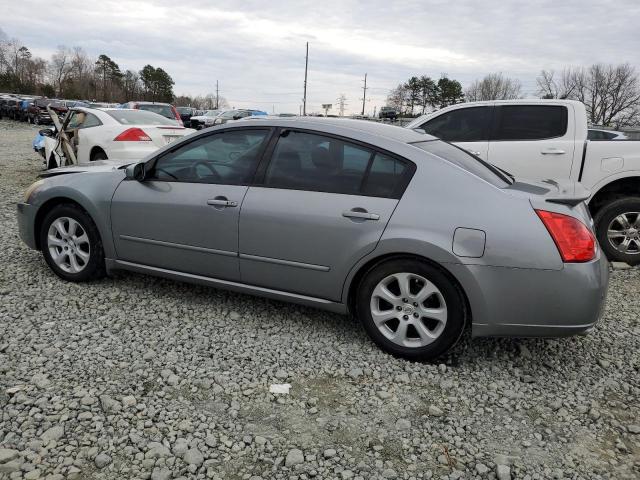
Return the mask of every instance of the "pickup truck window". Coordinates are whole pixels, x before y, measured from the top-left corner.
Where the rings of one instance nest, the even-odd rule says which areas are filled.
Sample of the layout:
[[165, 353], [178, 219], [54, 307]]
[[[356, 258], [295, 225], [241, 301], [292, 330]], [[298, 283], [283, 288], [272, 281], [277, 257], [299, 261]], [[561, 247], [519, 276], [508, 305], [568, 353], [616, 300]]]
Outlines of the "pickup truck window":
[[497, 106], [495, 110], [494, 121], [491, 138], [492, 141], [506, 140], [510, 141], [521, 140], [540, 140], [561, 137], [567, 133], [568, 114], [566, 106], [544, 105], [511, 105], [509, 106]]
[[416, 142], [410, 144], [435, 155], [473, 174], [491, 184], [499, 188], [505, 188], [514, 182], [505, 172], [479, 158], [472, 155], [461, 148], [445, 142], [437, 140], [429, 140], [431, 141]]
[[422, 124], [419, 128], [429, 134], [449, 142], [461, 142], [484, 141], [488, 140], [490, 116], [491, 112], [490, 107], [483, 106], [457, 109], [435, 117]]

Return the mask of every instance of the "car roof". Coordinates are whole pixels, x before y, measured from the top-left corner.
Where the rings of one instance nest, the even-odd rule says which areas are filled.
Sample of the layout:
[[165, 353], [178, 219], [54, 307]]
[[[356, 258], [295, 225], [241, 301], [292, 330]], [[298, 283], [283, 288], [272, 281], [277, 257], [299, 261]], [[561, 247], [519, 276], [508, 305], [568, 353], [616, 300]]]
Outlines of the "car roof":
[[257, 117], [251, 120], [239, 120], [231, 125], [256, 125], [258, 124], [277, 127], [306, 128], [321, 128], [324, 126], [332, 126], [345, 129], [345, 136], [348, 136], [349, 131], [357, 131], [405, 143], [410, 143], [434, 140], [437, 138], [430, 135], [401, 127], [381, 123], [373, 121], [343, 118], [337, 117], [332, 118], [322, 117], [276, 117], [269, 116], [265, 117]]

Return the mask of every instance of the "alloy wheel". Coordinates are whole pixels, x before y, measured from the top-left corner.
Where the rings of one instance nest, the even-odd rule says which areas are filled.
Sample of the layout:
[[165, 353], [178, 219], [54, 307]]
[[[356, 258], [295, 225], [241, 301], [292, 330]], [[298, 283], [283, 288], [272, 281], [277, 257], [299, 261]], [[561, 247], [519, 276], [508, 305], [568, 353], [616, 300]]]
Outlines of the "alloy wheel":
[[610, 244], [613, 248], [622, 253], [630, 255], [640, 254], [640, 212], [626, 212], [615, 217], [609, 224], [607, 231], [607, 237]]
[[387, 339], [401, 346], [414, 348], [421, 347], [432, 343], [441, 335], [445, 328], [448, 316], [446, 303], [442, 292], [431, 282], [422, 276], [412, 273], [403, 272], [389, 275], [378, 283], [371, 296], [370, 306], [371, 316], [377, 328]]
[[60, 217], [53, 221], [48, 229], [47, 238], [47, 247], [52, 259], [59, 268], [68, 273], [76, 274], [82, 271], [87, 265], [89, 261], [91, 252], [89, 237], [81, 224], [72, 218], [68, 217]]

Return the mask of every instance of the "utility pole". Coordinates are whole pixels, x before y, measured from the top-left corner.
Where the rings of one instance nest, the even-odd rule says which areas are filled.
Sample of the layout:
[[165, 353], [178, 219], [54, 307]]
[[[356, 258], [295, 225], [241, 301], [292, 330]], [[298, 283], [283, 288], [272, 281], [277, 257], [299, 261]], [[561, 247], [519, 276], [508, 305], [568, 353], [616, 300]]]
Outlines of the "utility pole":
[[303, 102], [303, 106], [302, 115], [305, 116], [306, 114], [307, 88], [307, 84], [308, 62], [308, 58], [309, 44], [310, 43], [306, 42], [306, 49], [305, 66], [304, 87]]
[[347, 105], [346, 101], [347, 99], [346, 95], [343, 93], [338, 97], [337, 101], [339, 106], [339, 116], [342, 117], [344, 116], [345, 106]]
[[216, 103], [215, 108], [216, 110], [219, 109], [219, 93], [218, 80], [216, 80]]
[[363, 117], [365, 113], [365, 107], [367, 84], [367, 73], [365, 73], [364, 79], [363, 96], [362, 115]]

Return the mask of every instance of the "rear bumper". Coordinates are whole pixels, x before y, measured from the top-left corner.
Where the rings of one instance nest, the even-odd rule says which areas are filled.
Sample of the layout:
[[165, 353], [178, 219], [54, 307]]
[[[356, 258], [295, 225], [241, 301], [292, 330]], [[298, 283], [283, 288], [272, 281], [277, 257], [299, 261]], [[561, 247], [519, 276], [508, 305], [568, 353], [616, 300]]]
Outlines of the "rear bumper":
[[23, 203], [17, 203], [17, 219], [19, 230], [19, 235], [21, 239], [29, 248], [37, 249], [34, 228], [35, 222], [35, 218], [37, 211], [35, 207], [29, 204]]
[[[608, 286], [608, 263], [602, 255], [595, 260], [587, 263], [565, 264], [562, 270], [543, 270], [508, 268], [487, 266], [465, 266], [462, 283], [469, 299], [472, 313], [472, 336], [552, 337], [568, 336], [585, 332], [593, 328], [602, 315]], [[452, 273], [456, 274], [455, 270], [463, 270], [459, 267], [453, 267]]]

